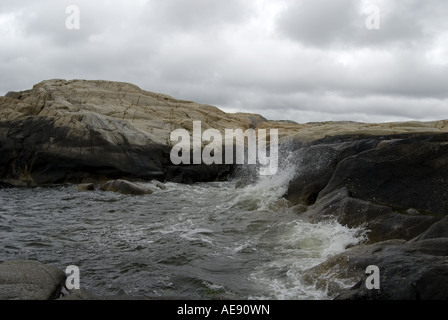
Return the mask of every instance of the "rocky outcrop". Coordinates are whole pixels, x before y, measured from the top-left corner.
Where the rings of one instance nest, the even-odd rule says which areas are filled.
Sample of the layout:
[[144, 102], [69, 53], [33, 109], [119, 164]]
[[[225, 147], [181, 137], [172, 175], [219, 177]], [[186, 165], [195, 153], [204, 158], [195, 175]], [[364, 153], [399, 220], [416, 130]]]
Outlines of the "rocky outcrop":
[[[290, 138], [296, 143], [306, 143], [337, 136], [375, 137], [394, 134], [437, 133], [447, 131], [447, 121], [368, 124], [349, 122], [329, 122], [302, 124], [286, 121], [269, 121], [257, 114], [238, 113], [234, 114], [226, 113], [213, 106], [175, 99], [167, 95], [145, 91], [132, 84], [119, 82], [53, 79], [40, 82], [30, 90], [8, 93], [0, 99], [0, 182], [29, 186], [71, 182], [78, 183], [115, 179], [154, 179], [187, 182], [220, 180], [228, 175], [229, 168], [221, 166], [210, 168], [204, 165], [194, 166], [189, 165], [172, 168], [169, 155], [171, 148], [175, 142], [170, 141], [170, 133], [177, 128], [192, 131], [194, 121], [201, 121], [202, 131], [212, 128], [222, 132], [226, 129], [278, 129], [280, 138]], [[317, 186], [310, 188], [311, 202], [316, 190], [326, 182], [327, 176], [323, 175]]]
[[355, 138], [349, 136], [315, 141], [310, 145], [301, 146], [291, 157], [295, 168], [295, 176], [291, 181], [289, 185], [287, 194], [284, 196], [294, 204], [300, 203], [307, 205], [314, 204], [320, 192], [326, 187], [333, 175], [335, 169], [340, 162], [345, 159], [367, 150], [370, 150], [376, 147], [380, 141], [380, 138], [371, 137], [371, 138], [349, 141]]
[[17, 260], [13, 260], [0, 263], [0, 300], [47, 300], [56, 299], [59, 295], [65, 283], [66, 276], [64, 272], [55, 267], [37, 262], [33, 261]]
[[[448, 299], [448, 223], [448, 134], [413, 133], [378, 137], [353, 136], [329, 137], [303, 145], [293, 154], [297, 167], [295, 177], [291, 180], [286, 197], [299, 207], [297, 212], [316, 222], [326, 219], [335, 219], [341, 224], [354, 228], [364, 228], [367, 232], [367, 237], [363, 244], [334, 257], [311, 269], [304, 276], [306, 281], [328, 291], [330, 295], [339, 299], [382, 299], [387, 300], [420, 299]], [[373, 265], [380, 269], [380, 289], [369, 289], [366, 285], [367, 277], [366, 268]]]
[[425, 231], [428, 227], [448, 214], [448, 157], [448, 134], [418, 134], [395, 136], [363, 138], [359, 140], [352, 136], [336, 137], [315, 141], [312, 145], [302, 147], [294, 153], [296, 174], [290, 183], [285, 197], [295, 204], [309, 205], [307, 214], [315, 220], [331, 216], [337, 218], [339, 222], [350, 227], [366, 226], [370, 231], [370, 242], [395, 238], [408, 240]]
[[349, 189], [353, 197], [360, 199], [401, 209], [413, 208], [421, 212], [428, 212], [432, 214], [448, 215], [448, 135], [425, 135], [415, 138], [405, 139], [391, 143], [387, 147], [373, 149], [345, 159], [339, 163], [325, 189], [321, 191], [320, 196], [324, 196], [329, 193], [342, 187]]
[[419, 235], [425, 231], [435, 223], [439, 221], [441, 217], [416, 213], [411, 214], [407, 212], [401, 213], [388, 206], [376, 204], [368, 201], [362, 200], [352, 197], [348, 189], [343, 188], [327, 195], [311, 206], [307, 207], [306, 214], [312, 221], [316, 222], [334, 217], [341, 224], [353, 228], [364, 228], [367, 232], [367, 236], [366, 243], [373, 243], [386, 240], [397, 239], [409, 240]]
[[[339, 300], [448, 300], [448, 238], [444, 238], [423, 239], [416, 241], [392, 240], [381, 242], [368, 246], [360, 246], [333, 257], [308, 271], [305, 277], [306, 281], [313, 283], [318, 287], [328, 289], [329, 294]], [[379, 270], [379, 289], [371, 289], [366, 285], [368, 276], [366, 272], [368, 266], [377, 266]]]
[[[215, 107], [187, 101], [177, 100], [169, 96], [145, 91], [132, 84], [117, 82], [73, 80], [48, 80], [37, 84], [30, 90], [19, 92], [10, 92], [0, 99], [0, 180], [11, 184], [31, 186], [69, 182], [78, 183], [85, 181], [125, 178], [132, 179], [165, 179], [167, 168], [170, 164], [169, 153], [171, 149], [170, 133], [174, 130], [183, 128], [191, 131], [193, 121], [202, 121], [202, 131], [211, 127], [217, 129], [252, 128], [266, 119], [258, 115], [246, 114], [227, 114]], [[206, 179], [217, 180], [218, 176], [206, 174]]]

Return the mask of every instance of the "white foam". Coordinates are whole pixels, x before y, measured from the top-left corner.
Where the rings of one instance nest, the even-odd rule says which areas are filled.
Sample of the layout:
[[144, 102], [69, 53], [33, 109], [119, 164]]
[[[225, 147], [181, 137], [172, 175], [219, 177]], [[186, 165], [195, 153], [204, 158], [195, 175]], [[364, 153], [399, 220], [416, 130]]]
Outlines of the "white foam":
[[326, 221], [318, 223], [314, 223], [298, 220], [287, 224], [283, 230], [282, 234], [276, 239], [277, 253], [270, 262], [265, 263], [259, 267], [251, 274], [250, 279], [257, 284], [266, 288], [266, 296], [262, 295], [258, 297], [251, 297], [254, 299], [278, 299], [282, 300], [293, 299], [312, 299], [323, 300], [329, 298], [327, 294], [326, 290], [317, 289], [313, 286], [304, 282], [302, 276], [306, 270], [319, 264], [331, 257], [344, 251], [350, 246], [358, 244], [365, 239], [365, 231], [361, 229], [352, 229], [345, 227], [334, 221]]
[[235, 200], [235, 204], [240, 204], [246, 202], [253, 203], [253, 209], [260, 210], [270, 210], [274, 209], [278, 206], [287, 203], [282, 198], [286, 193], [290, 182], [294, 176], [296, 169], [292, 158], [292, 154], [287, 154], [282, 160], [276, 174], [266, 176], [258, 175], [255, 183], [242, 188], [238, 189], [238, 194]]

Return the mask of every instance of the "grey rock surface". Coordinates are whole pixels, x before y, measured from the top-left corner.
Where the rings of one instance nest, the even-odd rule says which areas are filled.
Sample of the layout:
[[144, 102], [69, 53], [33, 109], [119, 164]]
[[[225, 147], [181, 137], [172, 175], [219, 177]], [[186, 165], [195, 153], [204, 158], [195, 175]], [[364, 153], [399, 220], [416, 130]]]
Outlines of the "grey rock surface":
[[53, 266], [48, 265], [33, 261], [17, 260], [6, 261], [0, 264], [0, 300], [49, 300], [57, 298], [65, 283], [66, 276], [64, 272]]

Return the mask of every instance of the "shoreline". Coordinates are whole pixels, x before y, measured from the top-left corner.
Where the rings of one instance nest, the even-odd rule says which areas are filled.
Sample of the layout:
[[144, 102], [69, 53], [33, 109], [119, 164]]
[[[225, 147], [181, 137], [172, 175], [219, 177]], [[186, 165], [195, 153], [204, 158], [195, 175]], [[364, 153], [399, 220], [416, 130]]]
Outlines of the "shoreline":
[[[174, 128], [193, 129], [193, 119], [202, 121], [204, 128], [279, 129], [279, 167], [289, 167], [291, 172], [283, 198], [295, 206], [298, 216], [305, 215], [315, 223], [332, 216], [341, 224], [351, 228], [364, 227], [370, 231], [368, 243], [352, 248], [307, 271], [308, 280], [322, 286], [328, 286], [337, 299], [353, 300], [448, 299], [448, 181], [448, 121], [365, 124], [350, 122], [329, 122], [302, 124], [266, 120], [261, 115], [239, 114], [226, 114], [215, 107], [184, 101], [145, 91], [128, 84], [105, 82], [50, 80], [37, 84], [33, 89], [0, 97], [1, 110], [0, 139], [2, 154], [0, 158], [0, 188], [44, 186], [71, 184], [93, 184], [94, 189], [106, 182], [103, 189], [128, 194], [149, 194], [169, 181], [188, 185], [198, 182], [224, 181], [240, 167], [233, 165], [208, 165], [174, 166], [169, 162], [169, 134]], [[365, 271], [368, 266], [378, 266], [380, 274], [381, 289], [373, 290], [365, 286], [368, 276]], [[256, 177], [256, 167], [249, 167], [241, 176], [240, 186], [251, 185]], [[113, 98], [118, 94], [131, 90], [140, 97], [137, 104]], [[143, 189], [137, 183], [150, 180], [159, 181], [161, 185]], [[338, 283], [342, 279], [349, 279], [357, 283], [356, 287], [344, 288]], [[71, 91], [78, 91], [82, 97], [72, 97]], [[92, 190], [92, 185], [82, 185], [87, 190]]]

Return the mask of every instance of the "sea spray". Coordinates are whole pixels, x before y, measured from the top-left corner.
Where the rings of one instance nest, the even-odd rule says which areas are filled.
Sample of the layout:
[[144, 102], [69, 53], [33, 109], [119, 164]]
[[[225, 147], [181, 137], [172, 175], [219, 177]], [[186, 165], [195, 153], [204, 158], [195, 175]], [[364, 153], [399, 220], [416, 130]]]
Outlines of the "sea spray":
[[238, 166], [231, 178], [237, 185], [237, 195], [233, 204], [246, 204], [245, 208], [255, 210], [265, 210], [274, 209], [279, 205], [283, 205], [287, 202], [282, 198], [285, 194], [288, 188], [289, 183], [294, 177], [297, 170], [294, 154], [291, 150], [290, 143], [285, 141], [276, 149], [277, 154], [275, 158], [279, 159], [277, 172], [273, 175], [266, 175], [260, 174], [261, 166], [256, 166], [244, 165]]
[[[352, 229], [341, 225], [334, 219], [328, 219], [317, 223], [309, 222], [305, 217], [297, 216], [287, 223], [281, 220], [272, 226], [269, 231], [260, 236], [257, 240], [257, 247], [269, 246], [275, 253], [271, 260], [259, 266], [250, 274], [249, 279], [263, 288], [266, 295], [251, 296], [252, 299], [328, 299], [328, 291], [317, 289], [314, 285], [304, 282], [303, 276], [307, 269], [315, 266], [333, 256], [345, 251], [348, 247], [357, 245], [366, 239], [366, 231], [362, 228]], [[257, 168], [246, 166], [240, 166], [233, 180], [242, 185], [238, 190], [238, 194], [234, 200], [234, 204], [247, 210], [252, 210], [260, 212], [269, 212], [274, 215], [281, 216], [288, 211], [289, 203], [284, 198], [290, 183], [297, 175], [309, 170], [318, 170], [317, 166], [328, 161], [324, 155], [312, 163], [306, 163], [302, 148], [294, 148], [289, 140], [282, 143], [279, 152], [279, 168], [277, 174], [270, 176], [262, 176], [258, 174]]]

